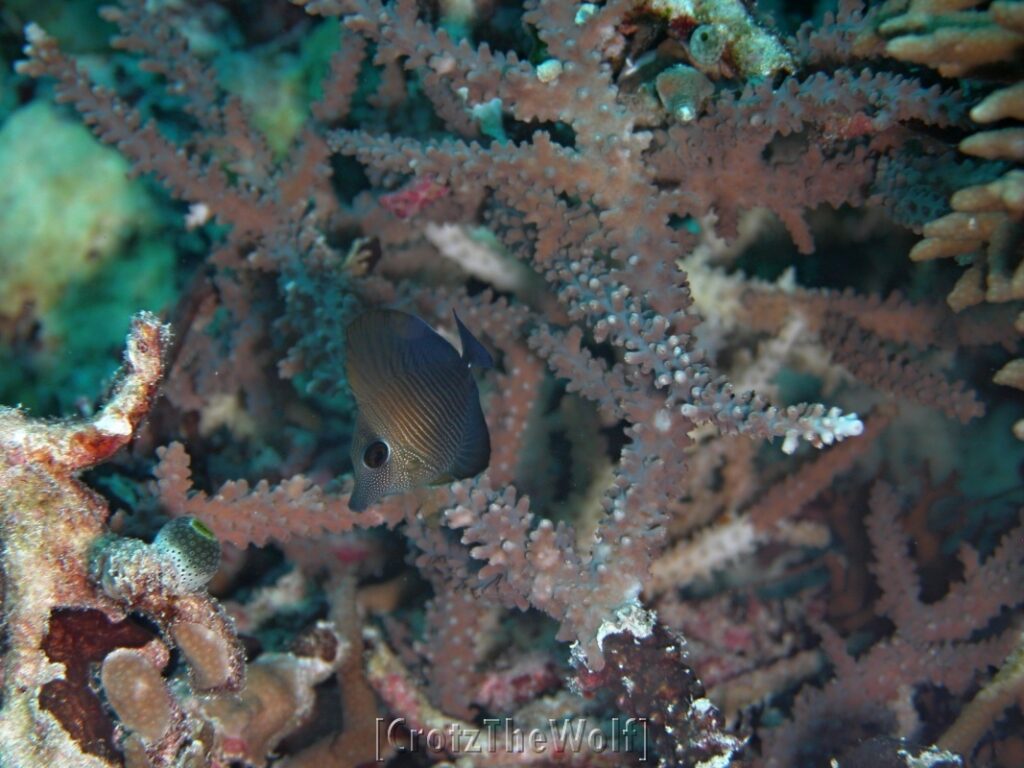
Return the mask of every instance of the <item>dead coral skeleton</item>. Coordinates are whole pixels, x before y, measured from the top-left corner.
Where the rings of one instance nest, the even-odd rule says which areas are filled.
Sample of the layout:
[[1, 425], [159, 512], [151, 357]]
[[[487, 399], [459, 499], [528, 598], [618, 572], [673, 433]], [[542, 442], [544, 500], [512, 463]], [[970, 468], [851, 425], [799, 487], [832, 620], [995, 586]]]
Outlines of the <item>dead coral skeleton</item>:
[[[49, 764], [107, 766], [116, 753], [114, 745], [102, 738], [103, 707], [89, 690], [65, 691], [65, 667], [46, 652], [63, 621], [92, 612], [98, 625], [126, 623], [125, 605], [104, 593], [90, 578], [90, 562], [95, 544], [104, 538], [109, 510], [102, 499], [77, 479], [78, 473], [105, 460], [129, 441], [154, 399], [163, 371], [163, 359], [170, 337], [169, 329], [150, 314], [136, 316], [127, 343], [124, 372], [110, 400], [94, 418], [84, 421], [39, 421], [16, 409], [0, 408], [0, 534], [5, 592], [4, 604], [7, 651], [4, 657], [3, 706], [0, 712], [0, 750], [6, 764], [25, 768]], [[99, 643], [117, 639], [117, 633], [108, 633]], [[75, 697], [80, 698], [82, 714], [76, 713]]]
[[[164, 527], [153, 544], [112, 535], [107, 526], [109, 510], [105, 501], [77, 478], [79, 473], [105, 460], [130, 441], [157, 394], [171, 330], [150, 313], [136, 316], [128, 337], [124, 369], [109, 401], [93, 418], [83, 421], [42, 421], [13, 408], [0, 408], [0, 568], [3, 574], [5, 647], [0, 716], [0, 755], [5, 768], [36, 768], [45, 764], [105, 768], [128, 762], [140, 766], [197, 766], [237, 758], [259, 761], [310, 715], [314, 686], [329, 676], [346, 656], [347, 645], [329, 624], [313, 629], [325, 638], [312, 645], [327, 652], [265, 654], [247, 670], [231, 619], [204, 588], [216, 567], [216, 540], [191, 518], [178, 518]], [[189, 677], [174, 686], [163, 676], [175, 647], [187, 661]], [[102, 700], [94, 689], [89, 664], [99, 666]], [[159, 637], [135, 618], [144, 615], [160, 629]], [[117, 728], [105, 706], [118, 716]]]

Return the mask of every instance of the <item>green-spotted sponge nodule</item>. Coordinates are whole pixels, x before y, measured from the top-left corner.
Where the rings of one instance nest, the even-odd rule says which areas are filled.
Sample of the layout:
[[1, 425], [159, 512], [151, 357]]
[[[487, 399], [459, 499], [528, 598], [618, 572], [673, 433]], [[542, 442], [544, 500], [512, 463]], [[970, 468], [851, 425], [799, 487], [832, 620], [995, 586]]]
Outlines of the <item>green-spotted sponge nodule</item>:
[[161, 528], [153, 542], [154, 549], [163, 557], [171, 561], [180, 574], [182, 588], [189, 591], [200, 589], [211, 579], [218, 569], [220, 561], [220, 543], [211, 530], [197, 518], [185, 516], [170, 521]]

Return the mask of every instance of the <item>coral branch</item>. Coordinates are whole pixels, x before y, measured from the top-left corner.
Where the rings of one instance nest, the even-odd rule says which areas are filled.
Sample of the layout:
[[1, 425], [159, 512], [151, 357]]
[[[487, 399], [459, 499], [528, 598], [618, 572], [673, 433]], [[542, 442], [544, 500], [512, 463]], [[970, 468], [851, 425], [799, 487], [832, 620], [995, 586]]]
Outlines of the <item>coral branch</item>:
[[[7, 648], [4, 659], [2, 709], [0, 713], [0, 752], [13, 767], [24, 768], [47, 764], [105, 766], [112, 753], [97, 739], [87, 739], [81, 729], [64, 725], [67, 710], [49, 709], [39, 692], [63, 676], [61, 660], [47, 655], [47, 638], [58, 629], [60, 612], [68, 607], [77, 611], [96, 610], [115, 618], [121, 613], [113, 602], [96, 591], [88, 576], [92, 546], [105, 535], [108, 510], [100, 498], [77, 479], [77, 472], [105, 460], [128, 442], [151, 405], [163, 372], [163, 359], [170, 336], [169, 328], [145, 312], [134, 319], [127, 342], [124, 370], [108, 404], [93, 418], [85, 421], [47, 422], [31, 419], [19, 409], [0, 408], [0, 532]], [[64, 696], [88, 699], [87, 681], [81, 681], [83, 687]]]

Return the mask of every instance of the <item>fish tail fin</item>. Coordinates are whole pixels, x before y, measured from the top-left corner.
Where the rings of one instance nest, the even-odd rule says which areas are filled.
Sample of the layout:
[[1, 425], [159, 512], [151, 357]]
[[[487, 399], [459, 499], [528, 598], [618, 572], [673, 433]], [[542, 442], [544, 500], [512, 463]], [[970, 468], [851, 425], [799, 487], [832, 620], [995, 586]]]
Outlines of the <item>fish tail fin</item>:
[[462, 358], [468, 365], [483, 368], [491, 368], [494, 364], [493, 358], [489, 352], [462, 322], [453, 309], [453, 313], [459, 332], [462, 350]]
[[474, 391], [474, 397], [467, 414], [467, 420], [465, 425], [451, 473], [454, 478], [458, 479], [475, 476], [487, 468], [490, 460], [491, 448], [488, 428], [479, 401], [479, 397]]

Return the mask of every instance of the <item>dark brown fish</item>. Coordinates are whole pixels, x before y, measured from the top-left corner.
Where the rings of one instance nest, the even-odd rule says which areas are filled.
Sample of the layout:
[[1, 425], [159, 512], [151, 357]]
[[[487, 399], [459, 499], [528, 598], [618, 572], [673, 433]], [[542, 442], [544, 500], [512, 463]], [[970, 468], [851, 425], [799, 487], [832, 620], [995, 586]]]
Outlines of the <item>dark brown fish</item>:
[[455, 315], [461, 341], [462, 354], [418, 317], [394, 310], [373, 310], [359, 316], [347, 329], [346, 372], [359, 409], [351, 451], [356, 484], [348, 505], [358, 512], [387, 495], [401, 493], [420, 486], [473, 476], [486, 469], [490, 458], [490, 440], [471, 366], [485, 368], [494, 365], [490, 354]]

